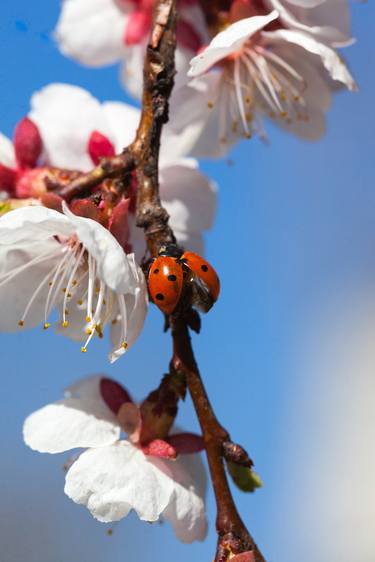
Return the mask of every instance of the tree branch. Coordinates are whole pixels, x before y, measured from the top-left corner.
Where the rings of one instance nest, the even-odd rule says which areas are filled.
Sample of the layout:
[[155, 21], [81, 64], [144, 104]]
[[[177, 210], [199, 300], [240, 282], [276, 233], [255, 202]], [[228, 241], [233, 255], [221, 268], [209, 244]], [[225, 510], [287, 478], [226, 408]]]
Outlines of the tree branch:
[[223, 446], [230, 441], [229, 433], [220, 425], [215, 415], [206, 392], [192, 349], [190, 336], [186, 325], [183, 319], [177, 318], [171, 320], [171, 325], [173, 341], [173, 352], [172, 367], [176, 372], [184, 374], [202, 430], [217, 506], [216, 528], [218, 533], [218, 547], [215, 562], [225, 562], [231, 554], [238, 554], [244, 552], [253, 552], [254, 562], [266, 562], [239, 515], [234, 502], [228, 483], [223, 461]]

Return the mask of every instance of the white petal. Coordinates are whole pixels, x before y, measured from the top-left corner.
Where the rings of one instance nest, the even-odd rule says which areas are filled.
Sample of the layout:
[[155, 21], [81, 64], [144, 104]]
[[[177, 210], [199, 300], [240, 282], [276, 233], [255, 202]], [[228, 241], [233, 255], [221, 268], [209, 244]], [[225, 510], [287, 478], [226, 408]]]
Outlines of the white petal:
[[[67, 217], [56, 211], [42, 206], [28, 206], [11, 211], [7, 213], [0, 218], [0, 245], [22, 243], [31, 244], [37, 241], [42, 241], [57, 235], [68, 236], [73, 233], [74, 229]], [[56, 248], [59, 243], [55, 242]]]
[[350, 15], [347, 0], [333, 0], [325, 1], [316, 6], [294, 6], [279, 0], [271, 0], [271, 4], [280, 13], [280, 18], [287, 27], [304, 31], [332, 46], [345, 46], [352, 43], [350, 31]]
[[346, 85], [348, 89], [353, 91], [357, 89], [356, 84], [345, 64], [333, 49], [316, 40], [312, 37], [302, 32], [284, 29], [283, 29], [272, 32], [264, 32], [263, 35], [269, 40], [286, 41], [299, 46], [311, 53], [318, 56], [326, 69], [333, 80], [336, 80]]
[[121, 246], [109, 231], [96, 221], [75, 215], [63, 204], [64, 212], [74, 226], [77, 236], [87, 250], [96, 260], [98, 277], [113, 290], [119, 293], [134, 293], [137, 286], [137, 281], [129, 264], [128, 258]]
[[229, 55], [238, 52], [247, 40], [258, 31], [265, 27], [270, 22], [278, 18], [278, 12], [276, 10], [265, 16], [255, 16], [237, 21], [215, 36], [207, 48], [191, 60], [191, 68], [188, 74], [193, 77], [201, 74], [205, 72], [220, 60], [225, 58]]
[[288, 0], [289, 3], [305, 8], [312, 8], [321, 4], [322, 4], [328, 0]]
[[[190, 154], [197, 157], [219, 157], [226, 153], [231, 143], [220, 143], [220, 117], [221, 107], [220, 100], [225, 91], [225, 83], [222, 72], [214, 70], [193, 80], [187, 85], [177, 90], [171, 100], [171, 112], [173, 119], [168, 126], [168, 147], [171, 146], [171, 157]], [[162, 147], [162, 162], [166, 161]]]
[[125, 87], [133, 97], [137, 99], [141, 98], [143, 82], [143, 65], [146, 48], [146, 41], [141, 42], [141, 43], [127, 47], [124, 53], [124, 62], [121, 69], [121, 79]]
[[108, 522], [120, 520], [128, 514], [130, 510], [134, 508], [141, 520], [156, 521], [169, 503], [174, 490], [174, 481], [158, 468], [160, 463], [149, 461], [141, 451], [126, 441], [121, 441], [111, 446], [88, 450], [83, 453], [70, 469], [66, 478], [65, 493], [76, 503], [85, 505], [95, 518], [103, 522]]
[[116, 2], [111, 0], [64, 0], [61, 13], [55, 32], [55, 37], [63, 54], [73, 58], [88, 66], [99, 66], [114, 63], [120, 58], [123, 50], [123, 39], [126, 21], [126, 15]]
[[9, 139], [4, 135], [0, 132], [0, 163], [11, 168], [13, 168], [16, 164], [13, 144], [10, 139]]
[[183, 161], [160, 168], [160, 193], [163, 204], [170, 215], [170, 222], [172, 229], [196, 233], [210, 229], [213, 223], [216, 207], [216, 185], [200, 172], [196, 161], [192, 159]]
[[[1, 277], [17, 268], [23, 268], [17, 275], [11, 277], [5, 282], [0, 278], [0, 299], [1, 303], [0, 326], [0, 331], [11, 332], [34, 327], [43, 321], [48, 286], [46, 281], [34, 299], [24, 321], [24, 328], [19, 327], [19, 322], [23, 317], [32, 296], [55, 265], [61, 261], [59, 254], [52, 254], [58, 251], [59, 244], [55, 241], [50, 239], [41, 242], [35, 241], [27, 245], [10, 245], [0, 244], [0, 273]], [[52, 255], [49, 258], [24, 268], [27, 264], [43, 255], [47, 255], [50, 251]], [[0, 227], [0, 236], [2, 231]]]
[[30, 415], [25, 421], [23, 432], [25, 443], [31, 448], [40, 452], [52, 453], [60, 453], [74, 448], [95, 447], [102, 447], [115, 443], [120, 437], [121, 429], [116, 419], [107, 407], [104, 402], [91, 401], [87, 399], [73, 398], [68, 398], [46, 406]]
[[134, 141], [140, 118], [140, 110], [137, 108], [128, 104], [112, 101], [108, 101], [103, 104], [103, 110], [111, 130], [112, 138], [115, 144], [116, 152], [119, 152]]
[[194, 454], [190, 455], [182, 455], [173, 463], [169, 463], [168, 467], [171, 471], [175, 487], [174, 494], [169, 504], [163, 513], [163, 517], [171, 522], [174, 528], [175, 533], [178, 539], [185, 543], [190, 543], [197, 540], [204, 541], [207, 531], [207, 522], [205, 516], [205, 511], [204, 500], [206, 484], [206, 477], [205, 470], [200, 455]]
[[38, 126], [43, 139], [45, 154], [49, 163], [57, 167], [87, 171], [93, 168], [93, 164], [87, 150], [88, 141], [92, 132], [96, 130], [109, 138], [113, 142], [111, 131], [101, 105], [98, 100], [85, 90], [76, 86], [65, 84], [51, 84], [33, 95], [31, 101], [31, 108], [30, 117]]

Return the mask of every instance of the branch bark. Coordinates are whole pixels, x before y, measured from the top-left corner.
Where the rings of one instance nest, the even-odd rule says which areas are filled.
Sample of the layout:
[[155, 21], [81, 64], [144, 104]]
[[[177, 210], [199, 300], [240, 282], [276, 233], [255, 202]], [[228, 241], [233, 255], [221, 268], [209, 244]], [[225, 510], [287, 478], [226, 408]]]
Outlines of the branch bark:
[[177, 372], [185, 375], [187, 384], [199, 421], [205, 443], [206, 452], [216, 500], [217, 510], [216, 527], [218, 535], [218, 547], [215, 562], [224, 562], [228, 560], [230, 554], [238, 554], [244, 552], [252, 552], [255, 562], [266, 562], [243, 522], [236, 508], [229, 486], [223, 460], [223, 444], [230, 442], [229, 434], [218, 422], [211, 405], [197, 366], [192, 347], [188, 328], [183, 319], [178, 318], [171, 321], [171, 325], [173, 341], [173, 351], [172, 368]]

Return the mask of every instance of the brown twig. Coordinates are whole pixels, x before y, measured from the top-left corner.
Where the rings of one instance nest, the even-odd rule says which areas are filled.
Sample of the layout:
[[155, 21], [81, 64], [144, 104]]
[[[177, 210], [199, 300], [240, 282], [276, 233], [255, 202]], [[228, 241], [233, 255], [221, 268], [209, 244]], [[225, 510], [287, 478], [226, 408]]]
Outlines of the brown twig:
[[99, 165], [90, 172], [82, 175], [65, 186], [55, 192], [67, 201], [69, 201], [75, 197], [94, 188], [108, 178], [112, 178], [120, 176], [134, 169], [135, 162], [132, 150], [126, 148], [121, 154], [110, 158], [103, 158]]
[[187, 383], [199, 421], [202, 430], [217, 506], [216, 528], [218, 533], [218, 548], [215, 562], [223, 562], [228, 560], [228, 555], [252, 551], [255, 562], [266, 562], [239, 515], [231, 494], [223, 462], [223, 446], [230, 441], [228, 433], [219, 423], [214, 413], [201, 378], [191, 345], [191, 341], [188, 329], [183, 319], [179, 318], [172, 320], [173, 352], [172, 366], [174, 370], [185, 375]]

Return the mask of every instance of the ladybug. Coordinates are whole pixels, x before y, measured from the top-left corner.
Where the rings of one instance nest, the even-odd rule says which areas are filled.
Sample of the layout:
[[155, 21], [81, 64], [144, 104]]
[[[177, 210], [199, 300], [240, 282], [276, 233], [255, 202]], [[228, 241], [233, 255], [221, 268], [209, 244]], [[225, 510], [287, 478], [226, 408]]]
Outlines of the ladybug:
[[151, 298], [161, 311], [168, 315], [174, 311], [180, 301], [184, 289], [190, 288], [192, 304], [206, 312], [210, 309], [219, 296], [220, 288], [220, 281], [213, 267], [199, 255], [192, 252], [185, 252], [175, 245], [171, 245], [161, 249], [158, 256], [151, 265], [148, 276], [148, 281]]

